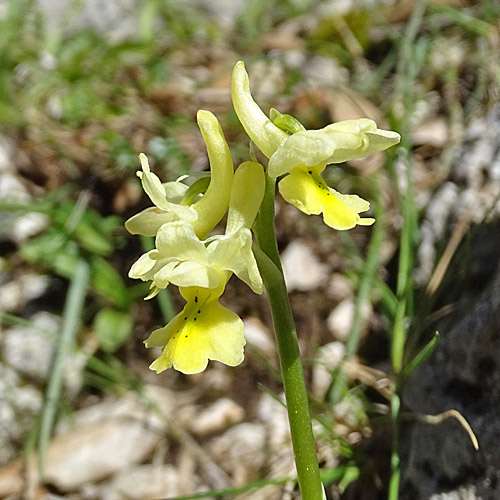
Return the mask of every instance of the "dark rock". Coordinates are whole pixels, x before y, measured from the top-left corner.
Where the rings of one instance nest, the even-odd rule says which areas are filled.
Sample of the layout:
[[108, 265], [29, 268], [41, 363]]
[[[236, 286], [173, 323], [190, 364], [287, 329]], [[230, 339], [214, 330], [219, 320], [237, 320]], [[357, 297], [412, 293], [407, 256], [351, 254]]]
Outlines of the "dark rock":
[[[404, 396], [404, 405], [414, 413], [435, 415], [451, 409], [459, 411], [471, 425], [479, 441], [480, 450], [476, 453], [465, 430], [454, 420], [447, 420], [438, 425], [411, 423], [402, 428], [402, 439], [406, 453], [403, 467], [404, 473], [404, 482], [401, 499], [415, 500], [431, 498], [432, 494], [456, 489], [461, 485], [474, 486], [478, 497], [484, 500], [500, 498], [500, 488], [497, 484], [500, 471], [500, 389], [500, 267], [495, 270], [491, 263], [497, 261], [490, 256], [486, 261], [490, 263], [490, 281], [481, 293], [465, 293], [457, 302], [453, 316], [454, 324], [449, 320], [439, 328], [442, 337], [434, 354], [411, 378]], [[496, 255], [500, 247], [497, 224], [491, 239], [496, 240]], [[477, 274], [481, 274], [479, 267], [473, 267]], [[464, 282], [474, 281], [474, 275]], [[412, 491], [411, 496], [405, 495], [405, 491]]]

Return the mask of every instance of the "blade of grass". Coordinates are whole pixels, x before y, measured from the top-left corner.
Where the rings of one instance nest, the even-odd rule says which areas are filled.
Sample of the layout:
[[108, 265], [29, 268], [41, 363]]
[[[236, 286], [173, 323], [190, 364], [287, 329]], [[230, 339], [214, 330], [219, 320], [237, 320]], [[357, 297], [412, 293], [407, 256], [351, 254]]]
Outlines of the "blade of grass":
[[403, 369], [400, 375], [399, 381], [399, 385], [402, 386], [406, 380], [420, 365], [426, 361], [433, 352], [436, 346], [439, 339], [439, 333], [440, 332], [436, 331], [433, 337], [424, 347]]
[[446, 248], [437, 265], [428, 284], [426, 291], [427, 295], [433, 295], [439, 287], [455, 253], [462, 239], [469, 227], [470, 223], [469, 217], [464, 217], [455, 228], [450, 239], [447, 244]]
[[271, 485], [283, 485], [290, 482], [296, 482], [297, 478], [283, 478], [272, 480], [274, 479], [256, 481], [245, 485], [217, 490], [212, 490], [204, 492], [174, 497], [169, 497], [160, 500], [193, 500], [213, 497], [217, 498], [228, 495], [236, 495], [254, 489], [262, 488]]
[[391, 358], [393, 370], [396, 374], [400, 374], [402, 367], [405, 343], [406, 341], [407, 328], [405, 323], [406, 309], [406, 299], [402, 298], [399, 302], [394, 321], [392, 333], [391, 350]]
[[368, 253], [360, 283], [356, 300], [352, 324], [350, 330], [346, 346], [344, 357], [337, 370], [331, 394], [332, 405], [341, 400], [343, 391], [345, 386], [345, 374], [342, 368], [345, 363], [356, 353], [359, 343], [363, 320], [362, 311], [365, 304], [369, 301], [380, 255], [380, 249], [385, 235], [384, 206], [379, 189], [376, 195], [377, 198], [375, 202], [376, 210], [375, 214], [376, 220], [369, 246]]
[[58, 402], [63, 382], [65, 360], [74, 343], [74, 339], [78, 328], [87, 288], [89, 281], [89, 266], [86, 261], [80, 260], [78, 264], [70, 286], [63, 314], [63, 322], [61, 332], [58, 338], [53, 367], [49, 378], [44, 406], [42, 412], [38, 450], [40, 455], [38, 463], [40, 476], [43, 480], [45, 460], [58, 406]]
[[430, 41], [426, 38], [417, 38], [427, 7], [427, 0], [417, 0], [411, 17], [401, 41], [397, 74], [397, 83], [395, 102], [401, 102], [405, 111], [401, 117], [400, 130], [402, 137], [401, 145], [398, 151], [406, 156], [399, 158], [405, 168], [405, 175], [399, 191], [402, 209], [403, 223], [400, 239], [400, 248], [396, 292], [398, 303], [393, 325], [391, 341], [391, 360], [396, 377], [392, 387], [391, 406], [391, 420], [392, 444], [388, 500], [398, 500], [400, 479], [399, 434], [399, 425], [401, 400], [398, 374], [402, 370], [407, 332], [406, 317], [411, 317], [414, 301], [411, 272], [418, 228], [417, 223], [418, 217], [414, 201], [412, 161], [410, 157], [411, 145], [409, 131], [416, 104], [415, 93], [415, 83], [428, 51]]
[[[248, 491], [274, 485], [283, 485], [291, 482], [296, 483], [297, 477], [284, 477], [286, 478], [260, 480], [251, 482], [244, 485], [217, 490], [214, 490], [175, 497], [169, 497], [160, 500], [195, 500], [209, 497], [213, 497], [217, 498], [228, 495], [236, 495]], [[347, 465], [321, 471], [321, 476], [323, 484], [330, 484], [337, 481], [343, 481], [346, 485], [353, 481], [353, 469], [355, 468], [351, 463]]]
[[487, 37], [495, 30], [493, 25], [485, 21], [467, 13], [464, 9], [458, 9], [448, 5], [444, 5], [430, 4], [429, 9], [432, 14], [444, 16], [453, 23], [479, 36]]

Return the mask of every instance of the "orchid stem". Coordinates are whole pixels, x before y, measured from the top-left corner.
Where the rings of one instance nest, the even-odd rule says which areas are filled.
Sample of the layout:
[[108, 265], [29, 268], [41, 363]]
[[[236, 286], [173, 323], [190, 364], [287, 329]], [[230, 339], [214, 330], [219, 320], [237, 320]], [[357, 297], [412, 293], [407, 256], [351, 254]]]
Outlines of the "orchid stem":
[[258, 244], [254, 249], [256, 258], [267, 292], [273, 320], [279, 355], [291, 435], [300, 490], [304, 500], [322, 500], [324, 496], [319, 470], [314, 437], [312, 430], [308, 399], [295, 325], [279, 256], [274, 227], [274, 209], [275, 181], [266, 175], [266, 193], [255, 226]]

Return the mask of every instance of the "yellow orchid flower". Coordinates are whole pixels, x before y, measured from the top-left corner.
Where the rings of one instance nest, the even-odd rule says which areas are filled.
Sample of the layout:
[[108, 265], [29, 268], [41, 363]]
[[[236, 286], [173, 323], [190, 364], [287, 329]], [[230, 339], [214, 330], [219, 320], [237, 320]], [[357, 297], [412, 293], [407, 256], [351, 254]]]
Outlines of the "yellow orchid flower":
[[235, 110], [245, 130], [253, 141], [269, 159], [268, 174], [274, 178], [287, 174], [279, 183], [279, 190], [285, 200], [307, 214], [322, 214], [326, 224], [336, 229], [350, 229], [357, 224], [370, 226], [375, 220], [371, 218], [361, 218], [359, 214], [369, 209], [369, 203], [355, 195], [344, 195], [328, 187], [320, 175], [328, 164], [343, 162], [384, 150], [398, 143], [400, 139], [399, 133], [378, 129], [374, 121], [368, 119], [348, 120], [329, 125], [319, 130], [301, 130], [300, 126], [288, 132], [296, 132], [290, 135], [274, 123], [279, 114], [273, 109], [274, 121], [267, 117], [253, 99], [250, 92], [248, 76], [243, 62], [239, 61], [233, 69], [232, 84], [232, 99]]
[[190, 206], [183, 203], [188, 193], [188, 186], [180, 182], [173, 182], [162, 184], [159, 178], [151, 172], [147, 158], [143, 153], [139, 155], [142, 172], [138, 172], [143, 188], [155, 206], [144, 210], [127, 220], [125, 224], [127, 230], [133, 234], [140, 234], [146, 236], [155, 236], [160, 227], [164, 224], [178, 220], [186, 221], [192, 225], [196, 234], [203, 238], [209, 233], [222, 218], [228, 207], [232, 184], [233, 174], [233, 167], [232, 160], [228, 146], [219, 123], [215, 116], [207, 111], [199, 110], [197, 116], [197, 121], [206, 144], [211, 168], [211, 180], [206, 192]]
[[251, 287], [253, 291], [260, 294], [263, 289], [262, 281], [252, 251], [252, 235], [250, 230], [263, 197], [265, 181], [263, 168], [259, 163], [245, 162], [236, 171], [229, 205], [226, 234], [213, 236], [202, 242], [196, 234], [191, 223], [181, 220], [170, 222], [162, 225], [157, 234], [155, 248], [143, 255], [133, 265], [129, 273], [129, 277], [153, 282], [152, 290], [155, 295], [159, 289], [166, 288], [169, 283], [182, 287], [190, 287], [217, 288], [220, 284], [220, 278], [226, 270], [232, 272]]
[[219, 286], [221, 277], [226, 270], [235, 274], [250, 286], [255, 293], [262, 293], [262, 283], [251, 248], [252, 242], [251, 231], [244, 226], [234, 233], [213, 237], [203, 241], [197, 237], [191, 225], [184, 221], [175, 221], [163, 225], [159, 230], [156, 240], [156, 248], [141, 256], [138, 261], [134, 263], [129, 273], [129, 277], [146, 281], [152, 281], [154, 292], [167, 287], [171, 283], [180, 287], [189, 287], [196, 286], [206, 288], [215, 288]]
[[265, 178], [262, 165], [254, 162], [245, 162], [236, 170], [229, 205], [226, 234], [213, 236], [203, 241], [199, 239], [190, 223], [182, 220], [163, 224], [158, 231], [155, 249], [145, 254], [132, 266], [129, 277], [152, 281], [150, 298], [171, 283], [180, 287], [180, 292], [187, 302], [182, 312], [172, 319], [167, 326], [153, 332], [145, 343], [147, 347], [163, 347], [162, 355], [150, 366], [159, 373], [171, 367], [185, 373], [195, 373], [205, 370], [209, 359], [220, 361], [230, 366], [235, 366], [243, 361], [243, 348], [245, 344], [242, 321], [237, 315], [220, 305], [218, 301], [229, 279], [233, 273], [259, 294], [263, 292], [263, 283], [252, 250], [252, 234], [250, 230], [264, 196]]
[[183, 310], [164, 327], [154, 331], [145, 342], [146, 347], [163, 347], [162, 353], [149, 367], [159, 373], [171, 367], [186, 374], [192, 374], [201, 372], [206, 368], [209, 360], [219, 361], [229, 366], [237, 366], [243, 361], [244, 357], [243, 351], [245, 343], [243, 323], [239, 316], [221, 305], [218, 300], [224, 289], [227, 280], [221, 276], [219, 287], [211, 289], [198, 287], [180, 288], [180, 292], [187, 302]]

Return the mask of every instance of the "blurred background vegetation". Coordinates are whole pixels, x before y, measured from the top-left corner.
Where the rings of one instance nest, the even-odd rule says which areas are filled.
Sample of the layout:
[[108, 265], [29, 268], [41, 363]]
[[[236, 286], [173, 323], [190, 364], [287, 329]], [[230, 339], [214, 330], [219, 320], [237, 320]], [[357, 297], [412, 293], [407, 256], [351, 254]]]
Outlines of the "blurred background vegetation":
[[[470, 268], [476, 266], [472, 243], [484, 226], [496, 222], [499, 176], [492, 162], [469, 174], [461, 174], [469, 143], [483, 144], [473, 158], [499, 147], [497, 121], [492, 117], [483, 134], [475, 135], [470, 129], [497, 109], [500, 89], [500, 5], [494, 0], [360, 0], [356, 1], [274, 0], [224, 1], [130, 0], [65, 2], [53, 0], [1, 0], [0, 5], [0, 401], [0, 498], [140, 499], [170, 497], [211, 490], [210, 498], [297, 498], [283, 412], [277, 360], [266, 304], [238, 283], [230, 283], [223, 300], [246, 321], [248, 340], [245, 363], [232, 370], [213, 362], [205, 374], [189, 377], [171, 371], [156, 377], [146, 368], [155, 356], [141, 345], [151, 330], [165, 323], [183, 302], [174, 292], [143, 303], [148, 286], [126, 278], [131, 264], [155, 242], [128, 236], [122, 222], [149, 204], [135, 175], [140, 151], [147, 154], [156, 173], [165, 181], [208, 167], [204, 143], [194, 121], [197, 109], [209, 109], [220, 119], [236, 165], [248, 158], [248, 142], [230, 104], [230, 73], [235, 61], [245, 59], [256, 99], [266, 111], [271, 107], [295, 116], [308, 128], [319, 128], [335, 121], [366, 116], [402, 135], [400, 148], [327, 169], [327, 182], [343, 193], [356, 193], [372, 202], [376, 226], [339, 233], [279, 202], [277, 208], [277, 228], [310, 386], [319, 454], [330, 498], [385, 499], [400, 449], [404, 450], [401, 498], [417, 499], [467, 485], [483, 473], [473, 463], [454, 484], [413, 485], [405, 473], [412, 446], [393, 442], [400, 416], [393, 406], [417, 363], [432, 353], [437, 320], [447, 316], [470, 284]], [[479, 254], [491, 267], [474, 275], [478, 292], [492, 274], [498, 246]], [[124, 427], [123, 414], [139, 427]], [[440, 476], [433, 463], [428, 475]]]

